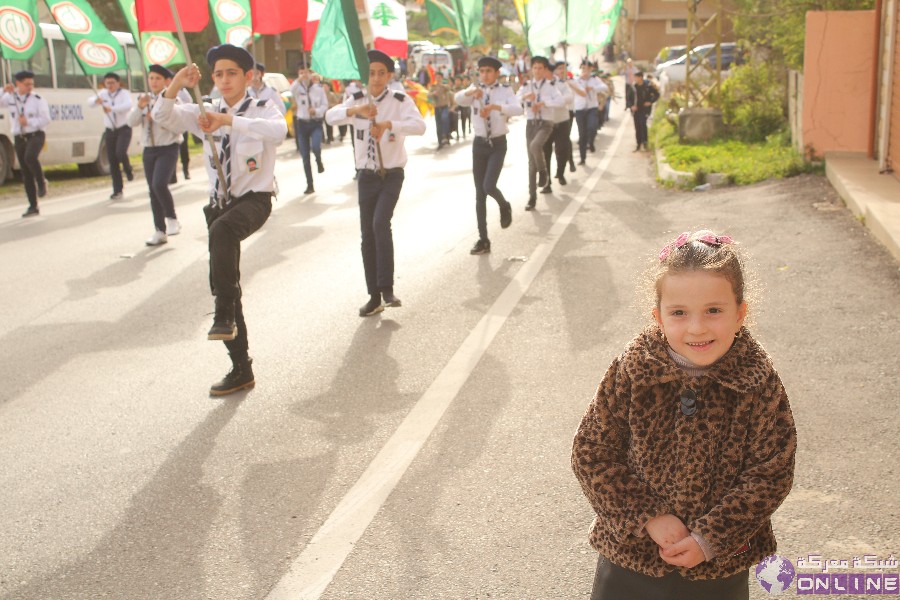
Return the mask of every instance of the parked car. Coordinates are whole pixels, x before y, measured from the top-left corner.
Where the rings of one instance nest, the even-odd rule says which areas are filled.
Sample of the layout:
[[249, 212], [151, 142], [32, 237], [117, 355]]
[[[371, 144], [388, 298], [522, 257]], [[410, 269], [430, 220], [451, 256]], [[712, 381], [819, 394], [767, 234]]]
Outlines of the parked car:
[[687, 45], [677, 45], [675, 46], [667, 46], [662, 48], [654, 60], [654, 67], [657, 67], [663, 63], [676, 60], [687, 53]]
[[[688, 62], [689, 60], [691, 65], [695, 65], [702, 61], [708, 61], [711, 67], [715, 59], [715, 44], [708, 44], [694, 47], [691, 51], [674, 60], [669, 61], [659, 64], [654, 72], [656, 77], [664, 87], [670, 83], [681, 83], [685, 81]], [[736, 43], [721, 43], [722, 70], [727, 71], [734, 63], [740, 64]], [[704, 71], [695, 70], [694, 73], [699, 73]]]

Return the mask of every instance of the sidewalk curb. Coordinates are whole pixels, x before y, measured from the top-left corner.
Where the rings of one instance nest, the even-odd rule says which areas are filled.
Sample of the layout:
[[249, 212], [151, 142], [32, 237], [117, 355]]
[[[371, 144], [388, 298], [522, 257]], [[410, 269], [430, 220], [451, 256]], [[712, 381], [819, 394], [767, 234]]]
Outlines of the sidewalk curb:
[[[695, 173], [676, 170], [670, 166], [666, 160], [663, 151], [659, 148], [655, 148], [655, 157], [657, 168], [657, 173], [660, 180], [670, 182], [683, 187], [691, 187], [696, 185]], [[723, 173], [712, 173], [705, 176], [705, 183], [709, 184], [713, 187], [723, 187], [729, 185], [729, 178], [727, 174]]]
[[861, 154], [857, 156], [833, 155], [825, 155], [826, 175], [828, 180], [854, 215], [859, 218], [877, 240], [884, 245], [896, 260], [900, 262], [900, 182], [891, 176], [878, 173], [877, 163]]

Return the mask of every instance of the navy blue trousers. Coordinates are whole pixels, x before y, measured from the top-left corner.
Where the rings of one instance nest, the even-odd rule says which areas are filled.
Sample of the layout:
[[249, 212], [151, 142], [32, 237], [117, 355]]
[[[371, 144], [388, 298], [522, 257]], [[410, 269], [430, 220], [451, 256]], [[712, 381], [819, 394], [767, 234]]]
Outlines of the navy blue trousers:
[[132, 173], [132, 168], [129, 161], [128, 150], [132, 136], [132, 128], [129, 126], [124, 126], [117, 129], [106, 129], [106, 150], [112, 178], [114, 193], [121, 193], [123, 189], [122, 168], [127, 175]]
[[392, 237], [391, 220], [397, 203], [404, 179], [404, 173], [402, 169], [388, 171], [384, 178], [369, 170], [360, 170], [358, 180], [358, 190], [361, 232], [361, 247], [367, 290], [370, 296], [393, 286], [394, 278], [394, 250]]
[[488, 195], [496, 200], [499, 205], [505, 204], [506, 200], [497, 185], [507, 149], [507, 141], [506, 136], [494, 137], [490, 143], [483, 137], [476, 137], [473, 143], [473, 173], [476, 191], [476, 214], [479, 236], [481, 240], [489, 241], [486, 222], [486, 199]]
[[143, 153], [143, 164], [149, 188], [151, 207], [155, 229], [164, 233], [166, 232], [165, 218], [176, 219], [174, 203], [169, 184], [177, 166], [180, 144], [176, 143], [167, 146], [145, 147]]

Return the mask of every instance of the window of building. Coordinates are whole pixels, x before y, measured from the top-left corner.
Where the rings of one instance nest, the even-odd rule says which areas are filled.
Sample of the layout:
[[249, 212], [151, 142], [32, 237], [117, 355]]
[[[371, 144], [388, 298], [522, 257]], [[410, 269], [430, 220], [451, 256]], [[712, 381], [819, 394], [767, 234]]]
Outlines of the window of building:
[[666, 33], [687, 33], [687, 19], [672, 19], [667, 21], [666, 26]]

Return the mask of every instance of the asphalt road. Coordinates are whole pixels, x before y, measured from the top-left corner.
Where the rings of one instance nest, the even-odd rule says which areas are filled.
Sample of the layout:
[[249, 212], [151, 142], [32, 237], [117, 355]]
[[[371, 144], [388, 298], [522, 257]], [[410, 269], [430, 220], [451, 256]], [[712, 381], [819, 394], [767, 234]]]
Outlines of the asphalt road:
[[[648, 318], [638, 279], [647, 259], [681, 231], [704, 225], [737, 238], [755, 260], [754, 332], [775, 359], [792, 401], [800, 441], [794, 490], [774, 518], [782, 555], [792, 560], [815, 553], [829, 559], [898, 554], [898, 301], [900, 278], [897, 265], [841, 205], [823, 177], [813, 176], [699, 194], [656, 188], [647, 154], [632, 154], [633, 127], [615, 108], [613, 121], [599, 136], [596, 154], [553, 195], [539, 197], [537, 212], [526, 213], [524, 122], [515, 121], [500, 186], [515, 208], [513, 226], [501, 232], [495, 207], [488, 211], [494, 253], [478, 258], [467, 253], [476, 238], [469, 141], [434, 154], [433, 123], [423, 139], [410, 139], [407, 177], [394, 220], [398, 294], [405, 305], [363, 320], [355, 312], [366, 299], [359, 250], [358, 216], [349, 144], [327, 146], [315, 196], [303, 196], [302, 166], [287, 141], [276, 169], [281, 191], [270, 221], [244, 245], [242, 264], [244, 295], [257, 388], [227, 400], [208, 398], [207, 388], [230, 368], [223, 345], [204, 341], [213, 304], [208, 292], [206, 235], [200, 211], [206, 196], [201, 173], [175, 189], [183, 232], [158, 249], [143, 246], [152, 224], [143, 182], [127, 184], [125, 201], [111, 203], [105, 189], [46, 199], [39, 219], [21, 220], [20, 205], [0, 204], [0, 524], [0, 598], [336, 599], [588, 598], [596, 556], [585, 541], [592, 514], [568, 465], [572, 434], [605, 369]], [[768, 597], [751, 577], [751, 598]]]

